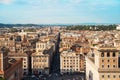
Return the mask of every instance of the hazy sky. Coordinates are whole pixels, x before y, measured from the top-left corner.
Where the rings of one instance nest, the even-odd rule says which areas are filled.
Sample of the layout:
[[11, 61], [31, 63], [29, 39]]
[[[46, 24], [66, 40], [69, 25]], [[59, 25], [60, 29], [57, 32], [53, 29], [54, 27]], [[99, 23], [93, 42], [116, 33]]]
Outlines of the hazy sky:
[[69, 23], [73, 24], [78, 23], [88, 23], [92, 22], [99, 23], [120, 23], [120, 0], [0, 0], [0, 23], [31, 23], [44, 24], [48, 24], [65, 23]]

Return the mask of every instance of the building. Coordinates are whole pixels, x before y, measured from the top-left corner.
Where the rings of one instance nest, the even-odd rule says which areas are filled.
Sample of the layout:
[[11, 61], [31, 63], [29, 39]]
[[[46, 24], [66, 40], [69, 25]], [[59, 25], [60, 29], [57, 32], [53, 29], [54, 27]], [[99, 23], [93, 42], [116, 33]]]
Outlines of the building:
[[2, 49], [1, 47], [0, 54], [0, 77], [6, 80], [21, 80], [23, 76], [22, 63], [22, 59], [17, 59], [9, 58], [8, 55], [8, 49], [3, 47]]
[[92, 54], [94, 54], [94, 56], [87, 56], [86, 59], [86, 80], [120, 80], [120, 52], [116, 47], [110, 46], [100, 46], [102, 47], [97, 47], [93, 49], [95, 50], [92, 50]]
[[31, 63], [32, 61], [32, 73], [37, 75], [40, 74], [49, 74], [50, 72], [50, 66], [52, 65], [50, 65], [52, 61], [53, 54], [55, 49], [54, 50], [55, 44], [49, 41], [50, 40], [46, 41], [47, 40], [43, 41], [45, 40], [41, 41], [38, 41], [36, 44], [36, 52], [32, 54], [31, 58], [32, 56], [31, 61], [32, 59]]
[[27, 75], [28, 73], [28, 63], [27, 54], [26, 53], [22, 54], [24, 53], [10, 53], [8, 54], [10, 58], [19, 59], [23, 58], [21, 59], [23, 59], [22, 63], [22, 67], [23, 71], [22, 69], [24, 75]]
[[[61, 72], [61, 74], [64, 74], [64, 73], [79, 73], [84, 71], [84, 68], [83, 67], [84, 67], [84, 63], [83, 62], [81, 62], [81, 58], [83, 55], [79, 53], [76, 53], [75, 51], [72, 51], [72, 50], [63, 51], [60, 53], [60, 72]], [[83, 64], [82, 63], [83, 63]], [[82, 64], [82, 65], [81, 64]], [[83, 66], [82, 66], [83, 65]]]
[[120, 25], [116, 26], [116, 29], [119, 30], [120, 30]]
[[50, 58], [48, 54], [43, 54], [43, 52], [39, 52], [39, 53], [32, 54], [32, 73], [37, 75], [40, 74], [49, 74], [50, 64]]
[[84, 50], [86, 46], [90, 45], [87, 43], [89, 42], [85, 42], [86, 40], [81, 34], [73, 32], [65, 32], [61, 33], [62, 37], [61, 35], [60, 49], [59, 52], [60, 50], [60, 72], [63, 73], [78, 73], [85, 72], [85, 55], [84, 57], [85, 50]]

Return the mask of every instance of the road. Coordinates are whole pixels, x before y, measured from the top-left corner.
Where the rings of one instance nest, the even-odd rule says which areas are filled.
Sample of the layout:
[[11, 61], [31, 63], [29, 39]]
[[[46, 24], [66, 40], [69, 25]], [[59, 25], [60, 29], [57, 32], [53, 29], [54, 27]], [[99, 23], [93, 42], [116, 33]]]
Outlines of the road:
[[59, 73], [60, 71], [60, 58], [59, 49], [60, 37], [60, 33], [58, 33], [56, 46], [55, 53], [53, 56], [53, 59], [51, 65], [52, 63], [51, 68], [51, 73]]
[[80, 74], [76, 75], [66, 75], [62, 76], [60, 73], [60, 55], [59, 51], [60, 37], [60, 33], [59, 33], [57, 41], [55, 53], [53, 57], [52, 63], [50, 64], [52, 64], [51, 69], [51, 73], [47, 79], [45, 80], [84, 80], [84, 75]]

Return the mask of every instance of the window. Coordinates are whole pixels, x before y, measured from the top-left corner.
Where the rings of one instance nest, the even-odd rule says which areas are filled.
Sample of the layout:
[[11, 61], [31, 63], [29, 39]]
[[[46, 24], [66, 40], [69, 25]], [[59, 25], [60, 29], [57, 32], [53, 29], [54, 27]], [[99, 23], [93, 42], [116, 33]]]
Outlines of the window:
[[117, 76], [113, 75], [113, 79], [114, 78]]
[[102, 52], [101, 55], [101, 57], [104, 57], [104, 52]]
[[39, 45], [37, 45], [37, 48], [39, 48]]
[[110, 78], [110, 75], [108, 75], [108, 78]]
[[107, 53], [107, 57], [110, 57], [110, 53], [108, 51]]
[[113, 65], [113, 68], [115, 68], [115, 65]]
[[113, 57], [115, 57], [116, 56], [114, 51], [113, 53]]
[[23, 66], [26, 68], [26, 65]]
[[115, 62], [115, 60], [112, 61]]
[[118, 66], [120, 69], [120, 56], [118, 59]]
[[109, 69], [109, 64], [108, 67]]
[[104, 60], [101, 61], [104, 62]]
[[102, 68], [104, 68], [104, 65], [102, 65]]
[[26, 61], [25, 57], [23, 60]]
[[17, 77], [17, 72], [16, 73], [15, 71], [14, 76]]
[[104, 75], [102, 75], [102, 78], [104, 78]]

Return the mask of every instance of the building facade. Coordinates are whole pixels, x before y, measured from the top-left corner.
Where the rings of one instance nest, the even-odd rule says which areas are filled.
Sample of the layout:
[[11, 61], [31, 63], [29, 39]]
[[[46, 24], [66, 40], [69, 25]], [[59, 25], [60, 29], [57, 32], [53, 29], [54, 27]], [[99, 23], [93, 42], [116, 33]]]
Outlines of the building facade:
[[21, 53], [9, 53], [9, 57], [12, 58], [17, 59], [21, 59], [22, 58], [23, 59], [22, 64], [23, 74], [26, 75], [28, 74], [28, 62], [27, 55], [24, 53], [25, 54]]
[[64, 51], [60, 53], [60, 70], [61, 74], [68, 73], [79, 73], [83, 71], [84, 71], [84, 64], [81, 60], [82, 54], [78, 53], [75, 52], [71, 50], [66, 50], [68, 51]]
[[34, 74], [38, 74], [36, 75], [41, 74], [49, 74], [50, 64], [50, 59], [48, 58], [50, 58], [48, 54], [44, 54], [41, 52], [37, 53], [32, 55], [32, 73]]
[[120, 51], [116, 48], [112, 46], [110, 47], [100, 47], [96, 49], [95, 48], [93, 52], [94, 56], [95, 57], [86, 57], [86, 79], [89, 80], [120, 80], [120, 53], [119, 53]]
[[47, 40], [39, 41], [36, 43], [36, 52], [32, 54], [32, 60], [31, 58], [32, 62], [31, 60], [32, 64], [32, 73], [34, 74], [38, 74], [36, 75], [41, 74], [49, 74], [50, 72], [50, 68], [52, 60], [52, 58], [55, 48], [54, 50], [55, 45], [51, 42], [50, 42], [48, 38]]
[[8, 49], [4, 48], [1, 48], [0, 55], [0, 77], [1, 77], [6, 80], [21, 80], [23, 76], [22, 63], [22, 59], [17, 59], [9, 58], [8, 55]]

